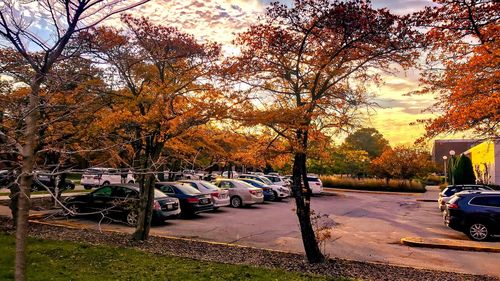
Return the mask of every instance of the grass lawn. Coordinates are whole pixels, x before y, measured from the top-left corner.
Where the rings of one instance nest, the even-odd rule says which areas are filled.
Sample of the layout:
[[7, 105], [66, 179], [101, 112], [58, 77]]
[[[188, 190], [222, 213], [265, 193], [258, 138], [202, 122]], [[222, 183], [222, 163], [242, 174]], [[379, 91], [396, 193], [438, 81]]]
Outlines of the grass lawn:
[[[93, 191], [92, 189], [86, 190], [73, 190], [69, 189], [62, 192], [63, 194], [80, 193], [85, 192], [89, 192]], [[37, 191], [29, 193], [32, 195], [45, 194], [49, 194], [49, 192], [45, 191]], [[11, 193], [9, 192], [0, 192], [0, 196], [7, 196]]]
[[[117, 248], [102, 246], [93, 246], [70, 242], [34, 239], [30, 239], [28, 249], [28, 280], [148, 280], [340, 280], [288, 272], [281, 270], [273, 270], [247, 266], [232, 265], [210, 262], [205, 262], [184, 258], [156, 255], [132, 249]], [[15, 244], [13, 236], [0, 233], [0, 280], [14, 280], [14, 252]]]

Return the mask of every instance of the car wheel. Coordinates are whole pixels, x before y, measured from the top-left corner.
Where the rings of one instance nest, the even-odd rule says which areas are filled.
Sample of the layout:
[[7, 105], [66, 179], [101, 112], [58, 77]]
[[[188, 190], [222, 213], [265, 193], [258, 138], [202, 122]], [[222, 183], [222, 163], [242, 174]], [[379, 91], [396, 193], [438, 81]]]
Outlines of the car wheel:
[[482, 241], [486, 240], [489, 236], [489, 231], [488, 226], [482, 223], [474, 223], [469, 226], [468, 232], [468, 236], [472, 239], [476, 241]]
[[32, 185], [31, 190], [32, 192], [36, 192], [39, 191], [39, 187], [36, 185]]
[[108, 181], [104, 181], [106, 182], [103, 182], [102, 186], [105, 186], [110, 184], [110, 182]]
[[242, 206], [242, 201], [240, 197], [236, 196], [232, 197], [230, 202], [232, 207], [234, 208], [238, 208]]
[[273, 191], [273, 197], [274, 195], [273, 200], [274, 201], [280, 201], [280, 199], [277, 192], [275, 191]]
[[132, 180], [131, 180], [127, 183], [132, 184], [135, 182]]
[[126, 221], [129, 226], [136, 226], [138, 222], [138, 212], [134, 210], [128, 213], [126, 217]]
[[68, 215], [72, 217], [79, 213], [80, 210], [79, 209], [77, 205], [73, 204], [67, 206], [68, 211]]
[[85, 185], [83, 186], [85, 190], [90, 190], [92, 187], [93, 186]]

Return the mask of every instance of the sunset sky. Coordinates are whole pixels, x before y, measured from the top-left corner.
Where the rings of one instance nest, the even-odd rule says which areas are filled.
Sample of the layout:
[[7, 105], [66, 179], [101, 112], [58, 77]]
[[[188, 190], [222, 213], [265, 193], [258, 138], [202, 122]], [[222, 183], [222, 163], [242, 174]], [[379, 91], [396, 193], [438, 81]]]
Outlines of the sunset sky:
[[[198, 39], [216, 41], [223, 44], [223, 49], [227, 52], [232, 52], [234, 48], [231, 43], [235, 33], [243, 31], [250, 25], [256, 22], [258, 18], [263, 12], [270, 1], [246, 0], [233, 1], [197, 0], [190, 1], [180, 0], [169, 1], [154, 0], [130, 12], [137, 16], [142, 15], [148, 17], [158, 24], [173, 25], [187, 32], [194, 34]], [[370, 87], [370, 91], [377, 95], [376, 102], [381, 106], [369, 118], [367, 125], [377, 128], [393, 145], [411, 143], [423, 134], [423, 128], [419, 126], [410, 126], [409, 123], [432, 116], [430, 113], [421, 113], [434, 102], [431, 96], [405, 96], [403, 95], [418, 88], [418, 73], [414, 68], [406, 71], [399, 71], [392, 75], [388, 74], [383, 76], [384, 85], [377, 87]], [[427, 5], [432, 5], [432, 0], [372, 0], [373, 7], [380, 8], [386, 7], [398, 14], [410, 13], [421, 9]], [[291, 0], [283, 2], [290, 4]]]

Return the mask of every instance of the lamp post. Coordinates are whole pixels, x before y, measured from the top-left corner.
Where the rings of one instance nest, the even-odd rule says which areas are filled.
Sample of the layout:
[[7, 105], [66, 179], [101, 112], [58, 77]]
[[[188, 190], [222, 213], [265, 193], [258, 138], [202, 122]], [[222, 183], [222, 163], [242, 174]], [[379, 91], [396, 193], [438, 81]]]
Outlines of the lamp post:
[[448, 157], [446, 155], [442, 157], [442, 158], [444, 162], [444, 169], [445, 183], [449, 182], [448, 181], [447, 176], [447, 161]]
[[454, 150], [450, 150], [449, 153], [452, 159], [450, 165], [453, 165], [453, 167], [450, 167], [450, 174], [451, 184], [454, 185], [455, 185], [454, 171], [455, 167], [455, 162], [454, 155], [455, 157], [455, 152]]

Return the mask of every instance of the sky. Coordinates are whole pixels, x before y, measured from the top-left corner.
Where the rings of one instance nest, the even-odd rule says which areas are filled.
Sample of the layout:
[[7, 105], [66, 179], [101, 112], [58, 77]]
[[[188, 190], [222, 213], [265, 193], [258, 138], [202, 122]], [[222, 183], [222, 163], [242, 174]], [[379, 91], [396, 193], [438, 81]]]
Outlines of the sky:
[[[224, 53], [230, 54], [235, 52], [235, 48], [231, 43], [237, 33], [244, 31], [251, 25], [257, 22], [259, 17], [264, 11], [270, 0], [152, 0], [143, 5], [127, 11], [134, 16], [145, 16], [155, 23], [165, 25], [177, 27], [183, 31], [193, 34], [199, 41], [214, 41], [222, 44]], [[371, 111], [365, 123], [365, 127], [373, 127], [380, 131], [392, 145], [405, 144], [410, 144], [423, 135], [424, 130], [422, 125], [408, 125], [419, 119], [425, 119], [434, 116], [428, 112], [422, 112], [433, 104], [433, 96], [405, 96], [408, 92], [417, 90], [419, 86], [419, 75], [416, 69], [408, 69], [382, 75], [383, 85], [366, 85], [371, 94], [376, 94], [375, 102], [379, 105], [375, 111]], [[404, 14], [414, 12], [432, 4], [432, 0], [372, 0], [372, 5], [376, 8], [387, 8], [397, 14]], [[119, 20], [117, 16], [103, 24], [114, 25], [119, 24]], [[48, 27], [42, 22], [38, 28], [41, 32]], [[281, 1], [291, 6], [291, 0]]]
[[[257, 21], [270, 1], [244, 0], [231, 1], [227, 0], [153, 0], [148, 3], [131, 11], [131, 15], [148, 17], [156, 23], [175, 26], [194, 35], [200, 40], [216, 41], [222, 44], [227, 54], [235, 51], [231, 44], [236, 32], [241, 32]], [[392, 145], [405, 144], [410, 144], [423, 135], [424, 130], [422, 125], [409, 125], [417, 120], [432, 117], [431, 113], [423, 111], [433, 104], [433, 96], [404, 96], [409, 92], [418, 89], [418, 71], [414, 69], [396, 71], [392, 74], [383, 74], [383, 84], [378, 86], [369, 85], [370, 92], [376, 95], [375, 102], [380, 106], [367, 117], [366, 126], [377, 128]], [[376, 8], [387, 8], [397, 14], [402, 14], [414, 12], [432, 4], [432, 0], [373, 0], [372, 5]], [[290, 5], [292, 1], [281, 1]]]

